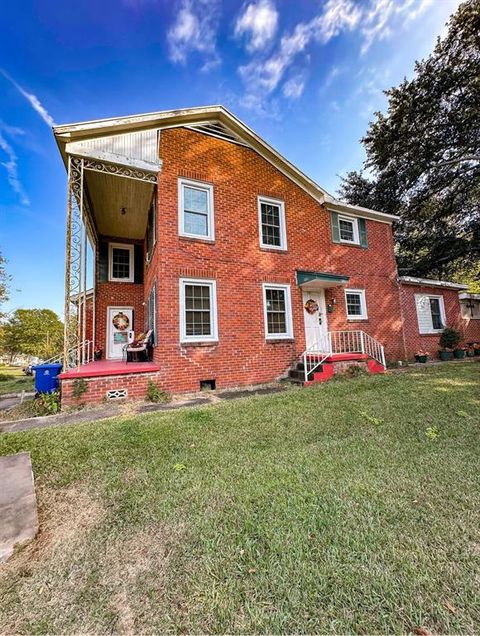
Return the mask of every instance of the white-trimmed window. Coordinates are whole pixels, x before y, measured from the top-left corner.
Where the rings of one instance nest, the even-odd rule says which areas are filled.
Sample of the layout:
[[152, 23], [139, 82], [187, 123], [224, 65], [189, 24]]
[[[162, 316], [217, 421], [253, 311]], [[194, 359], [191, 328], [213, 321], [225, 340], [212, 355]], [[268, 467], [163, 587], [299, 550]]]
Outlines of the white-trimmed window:
[[361, 289], [345, 289], [345, 299], [347, 318], [349, 319], [364, 320], [368, 318], [366, 303], [365, 290]]
[[200, 342], [217, 341], [218, 337], [217, 322], [216, 285], [216, 280], [180, 278], [180, 315], [181, 337], [181, 342]]
[[446, 324], [444, 302], [443, 296], [437, 295], [415, 294], [415, 300], [419, 332], [421, 334], [439, 333], [444, 329]]
[[264, 197], [258, 197], [258, 209], [259, 221], [260, 243], [261, 247], [279, 250], [286, 250], [287, 246], [285, 217], [285, 206], [283, 201]]
[[290, 285], [271, 284], [263, 283], [264, 319], [265, 331], [266, 339], [285, 339], [293, 338], [293, 332]]
[[186, 237], [199, 238], [214, 240], [214, 213], [213, 186], [205, 183], [184, 179], [179, 179], [178, 184], [179, 226], [179, 234]]
[[354, 244], [358, 245], [360, 243], [359, 236], [358, 219], [353, 217], [338, 215], [338, 221], [340, 242]]
[[119, 243], [109, 243], [109, 281], [118, 282], [134, 282], [134, 245], [130, 245]]

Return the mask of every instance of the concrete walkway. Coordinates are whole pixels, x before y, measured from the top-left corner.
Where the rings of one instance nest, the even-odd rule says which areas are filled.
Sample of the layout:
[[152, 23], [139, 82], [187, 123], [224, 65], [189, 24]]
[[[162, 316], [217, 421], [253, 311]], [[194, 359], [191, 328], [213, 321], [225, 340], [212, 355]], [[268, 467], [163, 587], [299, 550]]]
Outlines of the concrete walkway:
[[161, 404], [141, 402], [129, 402], [115, 403], [93, 408], [86, 408], [82, 410], [54, 415], [30, 418], [21, 420], [0, 421], [0, 432], [6, 433], [60, 426], [72, 425], [84, 422], [92, 422], [120, 416], [173, 410], [217, 403], [222, 401], [257, 395], [262, 395], [284, 391], [288, 386], [276, 384], [272, 384], [234, 390], [216, 391], [192, 394], [188, 396], [176, 397], [172, 402]]
[[10, 557], [16, 544], [30, 540], [34, 538], [38, 530], [37, 506], [30, 454], [26, 452], [0, 457], [0, 563]]

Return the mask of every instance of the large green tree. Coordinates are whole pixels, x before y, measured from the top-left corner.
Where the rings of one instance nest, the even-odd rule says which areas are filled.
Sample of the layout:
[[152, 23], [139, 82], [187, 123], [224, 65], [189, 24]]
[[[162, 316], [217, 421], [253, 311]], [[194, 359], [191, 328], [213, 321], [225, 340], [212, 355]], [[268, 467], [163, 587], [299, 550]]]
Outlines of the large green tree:
[[56, 313], [48, 309], [17, 309], [3, 324], [1, 328], [0, 345], [0, 350], [12, 360], [20, 354], [35, 356], [46, 359], [61, 352], [63, 345], [63, 325]]
[[454, 276], [463, 271], [468, 278], [477, 265], [480, 254], [480, 0], [466, 0], [449, 20], [447, 36], [438, 40], [433, 52], [427, 59], [416, 63], [414, 78], [386, 91], [389, 106], [386, 114], [377, 111], [362, 142], [366, 151], [365, 172], [350, 172], [343, 181], [339, 194], [349, 202], [399, 215], [401, 219], [395, 226], [400, 272], [423, 276]]

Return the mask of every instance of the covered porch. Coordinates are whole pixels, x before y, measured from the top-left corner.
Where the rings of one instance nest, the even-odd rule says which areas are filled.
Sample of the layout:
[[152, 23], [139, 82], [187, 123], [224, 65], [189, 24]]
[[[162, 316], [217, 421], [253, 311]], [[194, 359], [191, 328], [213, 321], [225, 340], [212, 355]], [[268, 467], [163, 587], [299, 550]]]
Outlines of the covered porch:
[[[143, 281], [144, 266], [149, 259], [148, 229], [150, 222], [152, 234], [156, 230], [153, 215], [156, 210], [156, 186], [161, 165], [158, 149], [159, 131], [154, 129], [106, 135], [99, 132], [92, 136], [92, 132], [76, 126], [63, 126], [55, 128], [55, 136], [68, 172], [67, 220], [66, 227], [65, 322], [64, 350], [60, 357], [66, 373], [77, 373], [76, 377], [89, 377], [118, 374], [123, 367], [121, 360], [123, 346], [146, 328], [147, 320], [143, 307], [146, 303]], [[125, 373], [141, 372], [148, 364], [131, 364]], [[124, 327], [117, 319], [113, 328], [110, 324], [117, 314], [130, 320]], [[108, 283], [108, 297], [101, 287], [101, 283]], [[103, 358], [93, 363], [95, 352]]]

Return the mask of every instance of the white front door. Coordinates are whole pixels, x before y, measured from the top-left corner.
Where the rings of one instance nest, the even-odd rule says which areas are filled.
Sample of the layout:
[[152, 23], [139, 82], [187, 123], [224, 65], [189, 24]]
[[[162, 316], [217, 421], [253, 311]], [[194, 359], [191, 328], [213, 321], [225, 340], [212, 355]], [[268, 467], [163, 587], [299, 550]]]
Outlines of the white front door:
[[124, 346], [133, 340], [133, 309], [122, 307], [109, 307], [107, 310], [107, 359], [122, 359]]
[[317, 291], [303, 291], [304, 318], [306, 343], [307, 349], [323, 352], [329, 351], [328, 340], [328, 328], [326, 307], [324, 289]]

